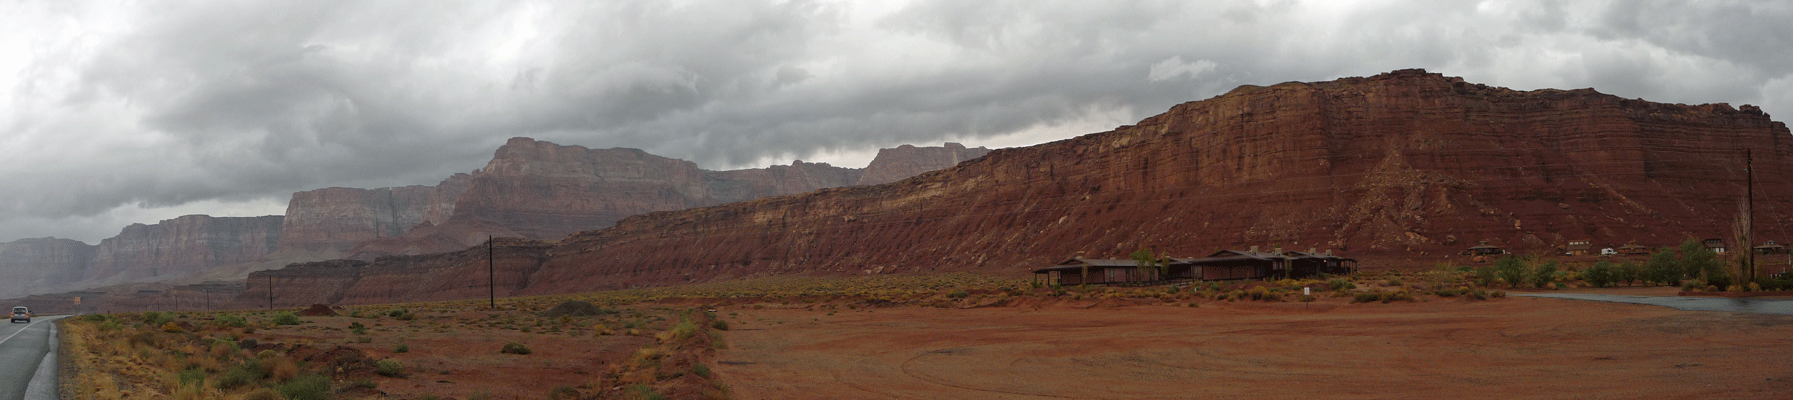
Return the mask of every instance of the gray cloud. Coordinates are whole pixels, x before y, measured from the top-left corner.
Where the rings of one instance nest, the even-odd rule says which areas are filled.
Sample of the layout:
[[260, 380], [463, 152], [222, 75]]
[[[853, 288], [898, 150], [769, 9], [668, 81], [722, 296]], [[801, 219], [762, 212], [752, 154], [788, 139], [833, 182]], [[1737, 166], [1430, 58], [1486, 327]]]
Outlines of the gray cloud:
[[[708, 1], [679, 3], [640, 1], [347, 2], [343, 1], [139, 4], [121, 7], [50, 2], [1, 5], [0, 25], [24, 27], [0, 41], [0, 67], [12, 69], [0, 108], [0, 185], [19, 189], [0, 192], [0, 239], [54, 235], [96, 241], [129, 222], [148, 222], [214, 206], [232, 212], [276, 212], [290, 192], [330, 186], [367, 187], [433, 183], [449, 174], [478, 168], [507, 137], [524, 136], [591, 147], [634, 147], [716, 168], [754, 167], [763, 162], [913, 143], [993, 140], [1017, 133], [1090, 126], [1092, 115], [1121, 115], [1132, 121], [1245, 84], [1324, 80], [1417, 67], [1516, 89], [1593, 87], [1609, 93], [1658, 101], [1754, 103], [1779, 116], [1793, 111], [1793, 32], [1789, 5], [1761, 2], [1414, 1], [1359, 3], [1324, 1], [1191, 2], [968, 1], [916, 0], [888, 10], [867, 10], [873, 3], [803, 1]], [[1089, 132], [1064, 130], [1050, 140]]]

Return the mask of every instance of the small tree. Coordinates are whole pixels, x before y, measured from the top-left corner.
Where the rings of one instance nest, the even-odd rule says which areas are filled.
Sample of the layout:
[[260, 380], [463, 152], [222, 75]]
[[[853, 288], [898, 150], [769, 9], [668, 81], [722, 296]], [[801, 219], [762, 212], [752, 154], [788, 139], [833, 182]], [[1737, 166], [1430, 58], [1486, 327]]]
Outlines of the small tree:
[[1616, 279], [1616, 267], [1608, 261], [1604, 260], [1600, 260], [1593, 265], [1583, 270], [1581, 274], [1582, 278], [1595, 287], [1606, 287], [1613, 283]]
[[1664, 248], [1653, 254], [1650, 258], [1645, 268], [1645, 280], [1653, 282], [1657, 285], [1678, 285], [1680, 280], [1686, 276], [1680, 260], [1672, 249]]
[[1494, 263], [1495, 273], [1498, 278], [1507, 282], [1511, 287], [1516, 288], [1525, 283], [1529, 271], [1525, 261], [1517, 257], [1507, 257], [1499, 260]]
[[1168, 266], [1168, 257], [1164, 258], [1154, 257], [1151, 251], [1143, 248], [1139, 248], [1131, 254], [1131, 258], [1136, 262], [1136, 267], [1147, 280], [1159, 280], [1167, 270]]
[[1613, 271], [1613, 280], [1624, 283], [1628, 286], [1631, 286], [1633, 282], [1639, 280], [1642, 274], [1642, 269], [1640, 265], [1630, 260], [1626, 260], [1617, 264]]
[[1537, 264], [1536, 268], [1530, 275], [1531, 280], [1534, 287], [1544, 288], [1557, 279], [1557, 275], [1561, 265], [1555, 260], [1549, 260]]

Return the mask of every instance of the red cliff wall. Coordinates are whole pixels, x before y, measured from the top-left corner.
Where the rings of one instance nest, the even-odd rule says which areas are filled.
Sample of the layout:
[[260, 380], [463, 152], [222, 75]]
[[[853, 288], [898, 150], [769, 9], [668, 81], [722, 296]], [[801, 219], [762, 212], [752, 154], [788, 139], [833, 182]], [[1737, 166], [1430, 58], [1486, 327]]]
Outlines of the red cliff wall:
[[1551, 252], [1571, 239], [1667, 246], [1689, 237], [1729, 238], [1744, 186], [1742, 149], [1753, 149], [1756, 161], [1758, 238], [1787, 241], [1793, 226], [1793, 142], [1786, 127], [1752, 107], [1670, 105], [1624, 99], [1587, 90], [1524, 92], [1475, 84], [1409, 69], [1368, 78], [1241, 88], [1213, 99], [1183, 104], [1129, 127], [1026, 148], [999, 150], [951, 169], [887, 185], [846, 188], [630, 218], [611, 229], [586, 232], [564, 239], [527, 293], [547, 293], [680, 280], [686, 274], [716, 279], [766, 273], [984, 270], [1017, 273], [1072, 256], [1120, 257], [1141, 246], [1189, 257], [1253, 244], [1343, 250], [1350, 256], [1439, 262], [1481, 239], [1531, 254]]
[[472, 176], [465, 174], [456, 174], [434, 186], [412, 186], [374, 189], [328, 188], [294, 193], [290, 201], [281, 235], [280, 249], [289, 253], [320, 253], [330, 257], [338, 256], [362, 242], [379, 238], [402, 235], [420, 223], [441, 224], [454, 213], [454, 202], [471, 184]]
[[964, 161], [981, 157], [991, 151], [985, 147], [965, 148], [962, 144], [949, 142], [942, 147], [919, 147], [904, 145], [894, 148], [881, 149], [876, 157], [867, 167], [857, 183], [859, 185], [873, 185], [893, 182], [929, 172], [949, 168]]
[[125, 227], [118, 236], [102, 240], [95, 250], [91, 265], [85, 271], [83, 286], [164, 279], [202, 272], [207, 268], [254, 261], [264, 258], [276, 249], [279, 240], [283, 218], [279, 216], [249, 217], [213, 217], [202, 215], [188, 215], [150, 225], [136, 224]]

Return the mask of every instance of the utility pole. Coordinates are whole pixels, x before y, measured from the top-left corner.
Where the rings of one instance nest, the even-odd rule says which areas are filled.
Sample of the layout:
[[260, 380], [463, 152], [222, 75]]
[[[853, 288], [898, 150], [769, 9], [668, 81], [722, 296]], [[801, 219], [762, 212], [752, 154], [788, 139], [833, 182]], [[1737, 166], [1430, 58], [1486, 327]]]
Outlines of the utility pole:
[[1753, 216], [1753, 158], [1752, 149], [1746, 147], [1746, 174], [1748, 192], [1745, 205], [1745, 234], [1751, 241], [1743, 246], [1747, 250], [1746, 261], [1747, 268], [1745, 282], [1742, 286], [1747, 286], [1748, 282], [1753, 282], [1756, 277], [1756, 265], [1754, 261]]
[[268, 309], [271, 310], [273, 309], [274, 299], [273, 285], [272, 280], [272, 276], [268, 274], [267, 278], [268, 292]]
[[488, 250], [489, 296], [490, 308], [495, 309], [495, 266], [493, 244], [493, 237], [488, 234]]

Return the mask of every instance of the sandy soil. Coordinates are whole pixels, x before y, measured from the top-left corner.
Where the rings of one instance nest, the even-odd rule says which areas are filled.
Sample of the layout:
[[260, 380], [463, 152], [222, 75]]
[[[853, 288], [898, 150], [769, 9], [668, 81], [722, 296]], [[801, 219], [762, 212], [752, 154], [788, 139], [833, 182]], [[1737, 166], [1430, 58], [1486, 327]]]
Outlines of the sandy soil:
[[739, 399], [911, 398], [1269, 398], [1793, 398], [1793, 317], [1682, 311], [1650, 306], [1535, 298], [1515, 298], [1480, 301], [1435, 298], [1428, 302], [1382, 304], [1217, 302], [1194, 308], [1166, 305], [1107, 308], [1004, 308], [948, 309], [915, 307], [824, 310], [732, 308], [722, 311], [733, 326], [716, 369]]

